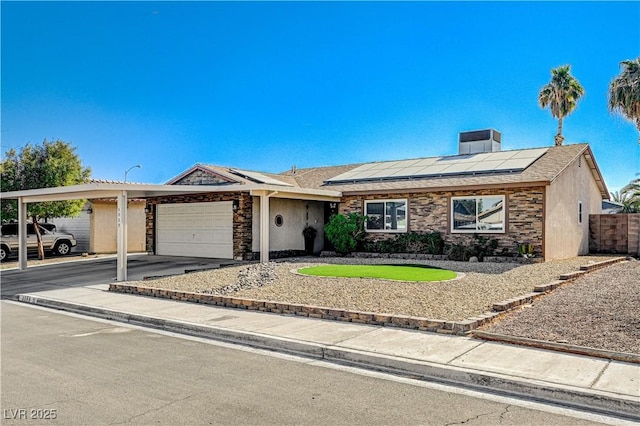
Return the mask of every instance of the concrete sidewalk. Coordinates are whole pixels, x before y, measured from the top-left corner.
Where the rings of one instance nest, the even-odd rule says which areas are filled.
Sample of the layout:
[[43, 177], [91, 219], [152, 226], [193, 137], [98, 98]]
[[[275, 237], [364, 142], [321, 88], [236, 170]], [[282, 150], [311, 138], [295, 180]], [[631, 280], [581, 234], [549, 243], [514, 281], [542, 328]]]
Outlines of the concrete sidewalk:
[[640, 365], [584, 356], [438, 334], [401, 329], [313, 319], [226, 308], [107, 292], [108, 285], [66, 288], [16, 295], [14, 300], [144, 326], [299, 355], [477, 389], [536, 399], [640, 421]]

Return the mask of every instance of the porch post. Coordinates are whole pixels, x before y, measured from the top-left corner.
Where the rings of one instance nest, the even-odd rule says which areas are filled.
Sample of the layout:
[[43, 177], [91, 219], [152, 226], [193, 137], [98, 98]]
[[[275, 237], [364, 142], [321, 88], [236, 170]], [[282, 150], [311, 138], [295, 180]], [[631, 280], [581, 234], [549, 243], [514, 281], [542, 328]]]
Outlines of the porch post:
[[117, 281], [127, 281], [127, 191], [123, 190], [117, 197]]
[[27, 203], [25, 203], [22, 197], [18, 197], [17, 204], [18, 202], [18, 236], [19, 240], [18, 253], [19, 269], [24, 271], [27, 267]]
[[269, 262], [269, 228], [270, 224], [269, 217], [269, 193], [265, 191], [261, 194], [260, 199], [260, 262], [265, 263]]

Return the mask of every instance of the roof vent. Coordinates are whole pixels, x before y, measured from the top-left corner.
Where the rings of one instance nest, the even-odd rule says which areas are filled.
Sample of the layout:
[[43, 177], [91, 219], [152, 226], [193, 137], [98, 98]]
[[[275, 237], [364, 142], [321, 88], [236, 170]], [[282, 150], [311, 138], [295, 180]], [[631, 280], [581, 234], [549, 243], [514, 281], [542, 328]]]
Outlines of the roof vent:
[[459, 133], [459, 155], [501, 151], [501, 133], [493, 129], [488, 129], [486, 130], [482, 130], [462, 132]]

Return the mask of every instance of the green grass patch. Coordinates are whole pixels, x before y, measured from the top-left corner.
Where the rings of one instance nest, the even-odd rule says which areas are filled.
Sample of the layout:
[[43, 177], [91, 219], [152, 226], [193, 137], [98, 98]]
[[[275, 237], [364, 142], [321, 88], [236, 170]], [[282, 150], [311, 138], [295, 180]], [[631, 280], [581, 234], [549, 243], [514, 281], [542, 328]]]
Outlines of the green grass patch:
[[301, 274], [316, 276], [358, 278], [376, 278], [403, 281], [436, 281], [449, 280], [456, 277], [456, 273], [449, 270], [422, 266], [410, 265], [343, 265], [325, 265], [302, 268], [297, 271]]

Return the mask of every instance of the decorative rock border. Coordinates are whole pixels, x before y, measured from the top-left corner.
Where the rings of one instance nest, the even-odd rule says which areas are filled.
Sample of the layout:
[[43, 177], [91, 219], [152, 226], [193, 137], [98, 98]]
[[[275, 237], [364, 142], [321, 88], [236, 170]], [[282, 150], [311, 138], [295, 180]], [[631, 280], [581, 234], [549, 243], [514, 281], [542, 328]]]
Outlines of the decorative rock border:
[[563, 283], [571, 281], [583, 274], [623, 261], [624, 257], [618, 258], [581, 266], [581, 274], [570, 273], [561, 275], [561, 281], [554, 281], [545, 285], [536, 286], [534, 292], [498, 303], [493, 305], [493, 312], [486, 312], [478, 316], [459, 321], [450, 321], [428, 318], [340, 309], [299, 304], [293, 304], [274, 301], [247, 299], [237, 297], [178, 291], [123, 284], [109, 284], [109, 291], [154, 297], [240, 309], [253, 310], [281, 314], [382, 326], [396, 327], [449, 334], [464, 335], [500, 317], [510, 310], [524, 304], [530, 303], [535, 299], [542, 296]]

